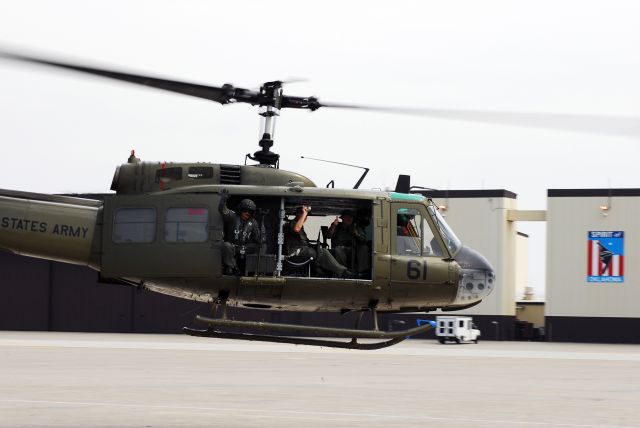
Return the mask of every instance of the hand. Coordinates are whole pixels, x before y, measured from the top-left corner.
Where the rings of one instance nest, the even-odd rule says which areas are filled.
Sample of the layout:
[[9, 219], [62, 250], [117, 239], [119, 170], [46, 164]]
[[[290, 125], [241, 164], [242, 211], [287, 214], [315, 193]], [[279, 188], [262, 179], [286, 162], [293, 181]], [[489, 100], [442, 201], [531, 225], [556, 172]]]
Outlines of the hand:
[[333, 226], [337, 226], [339, 223], [339, 218], [337, 215], [335, 219], [332, 223]]
[[229, 191], [225, 188], [220, 191], [221, 198], [225, 198], [225, 199], [229, 197]]

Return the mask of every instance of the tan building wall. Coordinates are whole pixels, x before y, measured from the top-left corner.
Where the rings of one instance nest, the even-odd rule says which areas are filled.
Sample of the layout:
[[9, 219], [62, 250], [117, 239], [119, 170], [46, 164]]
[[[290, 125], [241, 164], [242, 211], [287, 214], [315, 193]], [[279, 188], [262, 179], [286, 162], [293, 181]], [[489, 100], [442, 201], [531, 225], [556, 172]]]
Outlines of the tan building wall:
[[521, 321], [531, 322], [535, 328], [544, 327], [545, 323], [545, 304], [542, 302], [537, 302], [527, 301], [521, 302], [521, 301], [516, 303], [516, 318]]
[[[640, 255], [640, 189], [585, 189], [581, 190], [549, 190], [547, 221], [547, 270], [546, 315], [564, 317], [629, 317], [640, 318], [640, 265], [637, 261]], [[624, 283], [596, 283], [587, 281], [588, 257], [588, 231], [624, 231]], [[605, 205], [610, 206], [607, 211], [600, 208]]]

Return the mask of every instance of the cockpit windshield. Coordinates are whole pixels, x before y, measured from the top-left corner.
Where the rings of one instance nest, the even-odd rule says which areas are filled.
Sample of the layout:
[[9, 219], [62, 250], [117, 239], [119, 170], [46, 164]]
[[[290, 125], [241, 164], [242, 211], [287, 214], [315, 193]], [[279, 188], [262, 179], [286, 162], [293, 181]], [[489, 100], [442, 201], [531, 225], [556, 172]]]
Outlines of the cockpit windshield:
[[448, 248], [451, 255], [455, 255], [462, 246], [461, 242], [447, 223], [434, 205], [431, 202], [428, 206], [428, 210], [445, 243]]

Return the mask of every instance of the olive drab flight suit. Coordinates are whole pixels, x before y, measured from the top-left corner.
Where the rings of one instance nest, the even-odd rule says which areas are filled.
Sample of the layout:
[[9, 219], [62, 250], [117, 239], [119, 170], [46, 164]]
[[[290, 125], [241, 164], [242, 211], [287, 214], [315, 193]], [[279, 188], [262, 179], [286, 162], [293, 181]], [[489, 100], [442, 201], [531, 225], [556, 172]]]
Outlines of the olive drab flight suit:
[[243, 220], [240, 215], [234, 211], [227, 208], [226, 203], [228, 197], [228, 193], [222, 193], [219, 205], [219, 211], [223, 218], [224, 224], [224, 240], [221, 252], [224, 269], [225, 274], [238, 274], [237, 256], [243, 254], [247, 250], [246, 246], [251, 245], [256, 248], [261, 244], [260, 233], [260, 229], [258, 223], [253, 216], [246, 221]]
[[[370, 252], [367, 243], [366, 235], [361, 227], [354, 223], [350, 225], [341, 222], [336, 225], [331, 238], [332, 250], [337, 261], [342, 264], [351, 268], [355, 268], [358, 273], [366, 273], [370, 268]], [[355, 263], [352, 267], [352, 257], [355, 256]], [[355, 255], [353, 250], [355, 247]]]
[[294, 260], [298, 259], [302, 261], [307, 259], [313, 256], [315, 266], [332, 273], [337, 277], [348, 277], [353, 276], [352, 272], [348, 271], [347, 267], [337, 261], [329, 251], [319, 246], [317, 250], [309, 246], [308, 238], [303, 226], [298, 234], [294, 229], [296, 221], [293, 220], [285, 224], [284, 232], [285, 230], [286, 255]]

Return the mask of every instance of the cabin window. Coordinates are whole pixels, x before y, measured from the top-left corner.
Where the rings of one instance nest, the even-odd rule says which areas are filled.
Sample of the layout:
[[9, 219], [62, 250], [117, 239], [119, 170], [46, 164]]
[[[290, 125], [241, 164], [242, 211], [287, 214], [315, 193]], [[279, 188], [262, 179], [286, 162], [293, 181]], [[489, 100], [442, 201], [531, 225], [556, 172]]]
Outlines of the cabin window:
[[164, 168], [156, 170], [155, 181], [157, 183], [164, 182], [182, 180], [182, 167], [170, 167], [168, 168]]
[[168, 242], [178, 242], [182, 243], [189, 242], [205, 242], [208, 238], [208, 209], [200, 207], [189, 207], [187, 208], [169, 208], [166, 213], [165, 228], [165, 240]]
[[189, 167], [187, 175], [189, 179], [209, 179], [213, 178], [213, 167]]
[[425, 216], [422, 215], [420, 210], [413, 208], [399, 208], [397, 212], [397, 229], [396, 254], [403, 256], [441, 256], [442, 252], [439, 244], [433, 233]]
[[118, 243], [150, 243], [154, 241], [156, 228], [156, 212], [155, 208], [119, 208], [115, 210], [112, 238], [113, 242]]

